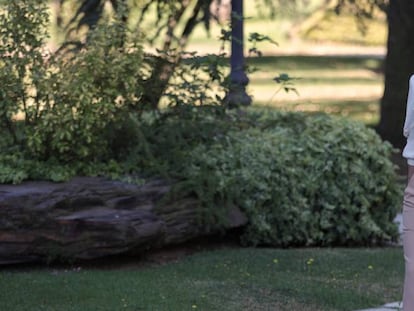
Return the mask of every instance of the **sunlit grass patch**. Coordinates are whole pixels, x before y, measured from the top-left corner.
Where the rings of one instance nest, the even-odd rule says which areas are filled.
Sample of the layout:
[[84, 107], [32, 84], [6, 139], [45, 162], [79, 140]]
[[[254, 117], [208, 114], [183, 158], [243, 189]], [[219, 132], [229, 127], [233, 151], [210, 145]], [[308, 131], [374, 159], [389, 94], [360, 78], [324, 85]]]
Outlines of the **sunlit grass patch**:
[[[380, 99], [383, 94], [383, 76], [379, 71], [382, 65], [382, 58], [370, 56], [301, 56], [275, 56], [249, 59], [248, 64], [258, 69], [249, 75], [250, 81], [247, 90], [252, 95], [254, 106], [263, 106], [292, 111], [323, 112], [359, 120], [371, 126], [379, 121], [379, 105]], [[289, 91], [285, 92], [282, 85], [275, 82], [274, 78], [281, 73], [286, 73], [292, 78]]]
[[308, 33], [303, 37], [309, 40], [314, 40], [320, 42], [336, 42], [365, 45], [383, 45], [386, 43], [387, 33], [387, 23], [385, 18], [385, 14], [378, 18], [370, 20], [365, 20], [366, 28], [365, 33], [360, 31], [357, 21], [355, 16], [349, 15], [342, 15], [330, 14]]
[[336, 101], [340, 100], [363, 99], [380, 98], [383, 91], [383, 85], [363, 85], [359, 84], [349, 85], [328, 85], [330, 84], [322, 85], [294, 85], [296, 92], [291, 91], [287, 92], [282, 91], [275, 93], [279, 90], [279, 86], [275, 84], [274, 85], [252, 84], [249, 88], [254, 99], [254, 100], [272, 103], [273, 102], [300, 101], [331, 100]]
[[379, 112], [380, 106], [379, 99], [371, 98], [366, 99], [352, 99], [354, 100], [346, 99], [319, 99], [315, 100], [282, 102], [283, 101], [255, 101], [254, 104], [253, 109], [278, 109], [290, 111], [303, 111], [311, 113], [323, 112], [328, 114], [340, 116], [360, 121], [368, 125], [376, 125], [379, 120]]

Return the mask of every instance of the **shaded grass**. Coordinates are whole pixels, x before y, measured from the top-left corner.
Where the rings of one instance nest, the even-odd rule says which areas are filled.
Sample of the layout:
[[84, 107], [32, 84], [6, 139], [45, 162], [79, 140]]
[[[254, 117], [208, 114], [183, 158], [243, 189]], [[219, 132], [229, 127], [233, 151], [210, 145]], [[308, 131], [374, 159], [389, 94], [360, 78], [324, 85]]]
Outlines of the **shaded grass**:
[[382, 59], [374, 56], [355, 56], [351, 55], [345, 56], [332, 56], [328, 55], [324, 56], [304, 55], [283, 55], [281, 56], [267, 56], [250, 58], [247, 60], [249, 65], [254, 66], [259, 68], [264, 67], [270, 69], [276, 68], [280, 70], [301, 70], [299, 71], [313, 70], [317, 69], [322, 71], [329, 70], [349, 70], [353, 69], [376, 70], [382, 66]]
[[155, 310], [313, 310], [353, 310], [373, 306], [400, 299], [403, 271], [402, 251], [400, 247], [377, 249], [248, 249], [224, 249], [204, 252], [185, 258], [181, 261], [160, 266], [140, 267], [129, 266], [125, 269], [110, 270], [88, 269], [68, 269], [46, 268], [20, 271], [3, 269], [0, 274], [0, 310], [10, 310]]
[[[314, 76], [310, 76], [308, 77], [303, 74], [298, 78], [295, 78], [294, 84], [299, 86], [302, 85], [322, 85], [326, 84], [333, 85], [351, 85], [355, 84], [366, 85], [378, 85], [378, 81], [375, 80], [369, 77], [358, 77], [356, 72], [356, 77], [330, 76], [321, 76], [317, 71]], [[253, 76], [251, 80], [252, 83], [260, 85], [274, 85], [275, 83], [273, 80], [273, 73], [268, 73], [270, 74], [262, 75], [258, 74]]]

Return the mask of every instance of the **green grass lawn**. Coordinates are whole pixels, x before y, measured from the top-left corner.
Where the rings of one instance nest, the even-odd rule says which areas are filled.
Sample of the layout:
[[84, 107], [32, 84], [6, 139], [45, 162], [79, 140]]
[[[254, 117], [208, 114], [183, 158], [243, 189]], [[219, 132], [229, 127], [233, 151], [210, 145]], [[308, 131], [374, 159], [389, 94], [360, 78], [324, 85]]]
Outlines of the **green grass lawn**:
[[98, 266], [91, 268], [81, 268], [77, 266], [70, 268], [45, 267], [41, 268], [3, 268], [0, 272], [0, 310], [14, 311], [37, 310], [112, 310], [204, 310], [208, 311], [241, 310], [272, 310], [317, 311], [342, 310], [347, 311], [376, 306], [388, 302], [401, 300], [403, 273], [403, 263], [402, 250], [399, 246], [390, 248], [358, 249], [349, 248], [317, 249], [224, 248], [200, 252], [173, 262], [160, 265], [142, 266], [136, 258], [137, 263], [103, 269]]
[[[384, 14], [380, 14], [377, 18], [370, 20], [365, 20], [365, 32], [360, 31], [357, 20], [352, 14], [344, 14], [340, 15], [332, 14], [328, 14], [326, 18], [320, 22], [313, 28], [299, 39], [301, 42], [305, 42], [319, 44], [338, 44], [368, 46], [382, 46], [386, 44], [387, 36], [387, 22]], [[254, 1], [244, 1], [248, 5], [245, 9], [245, 17], [244, 30], [246, 45], [248, 45], [247, 39], [251, 33], [259, 33], [269, 37], [273, 40], [278, 43], [278, 46], [267, 44], [259, 44], [259, 48], [268, 55], [274, 53], [279, 53], [288, 47], [297, 43], [290, 40], [288, 35], [291, 29], [296, 23], [297, 16], [292, 11], [291, 16], [280, 14], [273, 19], [269, 17], [265, 10], [264, 14], [260, 14], [254, 7]], [[223, 21], [221, 26], [213, 22], [207, 32], [203, 24], [198, 25], [190, 38], [189, 50], [217, 52], [219, 47], [218, 39], [222, 28], [228, 29], [228, 21]]]
[[[247, 58], [249, 83], [247, 87], [247, 93], [253, 97], [253, 108], [274, 108], [286, 110], [313, 112], [320, 112], [347, 117], [363, 122], [368, 125], [376, 125], [379, 120], [380, 100], [382, 96], [384, 87], [382, 69], [383, 59], [376, 55], [343, 55], [339, 56], [331, 55], [279, 55]], [[289, 86], [296, 91], [285, 92], [273, 79], [283, 73], [287, 73], [292, 79]]]
[[[353, 55], [359, 48], [363, 49], [369, 47], [385, 47], [387, 30], [385, 16], [379, 13], [376, 19], [366, 21], [366, 34], [360, 32], [355, 17], [350, 15], [330, 15], [298, 42], [290, 41], [287, 37], [287, 33], [294, 23], [292, 17], [296, 13], [287, 9], [286, 14], [279, 13], [274, 20], [260, 14], [253, 2], [245, 2], [245, 21], [246, 51], [250, 46], [247, 40], [249, 33], [256, 32], [270, 37], [278, 42], [278, 46], [267, 43], [260, 43], [257, 48], [262, 51], [265, 57], [248, 59], [247, 63], [259, 70], [249, 75], [250, 81], [248, 92], [253, 96], [253, 105], [271, 107], [281, 109], [303, 111], [321, 111], [359, 120], [369, 125], [375, 125], [379, 120], [379, 102], [383, 94], [383, 77], [381, 73], [382, 59], [377, 56], [370, 56], [369, 52], [361, 55]], [[217, 39], [220, 34], [220, 29], [217, 25], [213, 24], [208, 35], [201, 25], [197, 27], [190, 40], [188, 50], [203, 53], [218, 53], [220, 44]], [[286, 73], [297, 79], [292, 82], [298, 93], [278, 91], [278, 86], [272, 79], [281, 73]], [[317, 55], [312, 56], [313, 50], [327, 45], [340, 47], [334, 50], [339, 52], [344, 56]], [[302, 55], [291, 54], [295, 45], [299, 45]], [[350, 46], [356, 49], [351, 49], [348, 55], [342, 51], [341, 46], [346, 50]]]
[[[360, 56], [351, 55], [347, 56], [272, 56], [248, 59], [248, 65], [258, 69], [249, 75], [250, 81], [248, 88], [249, 93], [253, 96], [253, 106], [263, 106], [281, 109], [312, 112], [321, 111], [328, 113], [356, 119], [370, 125], [376, 124], [379, 119], [379, 104], [383, 91], [383, 76], [380, 72], [382, 59], [375, 56]], [[291, 86], [295, 88], [297, 92], [284, 92], [273, 79], [281, 73], [286, 73], [293, 78]]]

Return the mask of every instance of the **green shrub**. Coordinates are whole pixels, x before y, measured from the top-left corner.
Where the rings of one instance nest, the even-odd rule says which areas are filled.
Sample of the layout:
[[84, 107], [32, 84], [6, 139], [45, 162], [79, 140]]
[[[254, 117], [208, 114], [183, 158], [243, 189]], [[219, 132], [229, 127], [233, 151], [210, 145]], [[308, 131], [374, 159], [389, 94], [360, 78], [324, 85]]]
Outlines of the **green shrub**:
[[17, 131], [14, 120], [17, 115], [24, 119], [25, 124], [32, 124], [39, 118], [41, 102], [45, 95], [42, 91], [43, 85], [47, 75], [46, 65], [49, 54], [44, 50], [44, 43], [48, 36], [46, 30], [48, 19], [46, 4], [32, 0], [23, 0], [21, 1], [11, 1], [7, 3], [7, 9], [2, 8], [0, 12], [0, 101], [0, 129], [8, 131], [15, 144], [20, 144], [25, 139]]
[[124, 160], [131, 167], [139, 168], [142, 173], [153, 175], [154, 174], [160, 174], [166, 177], [174, 179], [182, 179], [182, 175], [187, 159], [194, 148], [201, 144], [207, 146], [221, 138], [226, 133], [237, 125], [236, 120], [232, 118], [232, 114], [216, 107], [210, 107], [206, 106], [196, 107], [189, 105], [185, 105], [167, 111], [160, 115], [150, 113], [143, 115], [139, 119], [135, 119], [136, 123], [135, 129], [139, 135], [139, 140], [135, 146]]
[[[63, 181], [75, 175], [116, 175], [133, 171], [143, 171], [135, 165], [142, 163], [145, 169], [149, 167], [160, 167], [161, 158], [137, 159], [130, 155], [131, 148], [136, 146], [156, 143], [158, 139], [140, 142], [144, 136], [139, 128], [146, 123], [141, 114], [153, 108], [144, 99], [151, 90], [148, 86], [144, 89], [145, 82], [151, 79], [157, 58], [174, 51], [160, 51], [158, 56], [144, 56], [140, 36], [130, 32], [121, 17], [108, 18], [89, 31], [86, 44], [67, 43], [62, 50], [70, 53], [52, 54], [45, 50], [48, 24], [48, 7], [45, 1], [22, 0], [8, 3], [0, 13], [0, 131], [0, 183], [17, 183], [27, 179], [50, 179], [56, 181]], [[191, 122], [198, 116], [195, 106], [203, 106], [202, 110], [206, 109], [217, 110], [212, 114], [224, 112], [220, 101], [224, 95], [224, 71], [222, 70], [224, 55], [203, 57], [190, 53], [183, 65], [177, 65], [170, 81], [163, 94], [170, 109], [159, 118], [153, 128], [158, 127], [160, 133], [170, 128], [183, 113], [190, 116]], [[137, 153], [140, 158], [150, 155]], [[71, 50], [73, 44], [79, 49]], [[162, 152], [163, 147], [154, 153]], [[158, 116], [160, 111], [153, 111]]]
[[119, 165], [114, 161], [134, 143], [135, 136], [129, 136], [125, 143], [119, 144], [120, 138], [127, 130], [125, 124], [132, 114], [143, 110], [140, 100], [142, 95], [142, 81], [147, 69], [143, 64], [143, 51], [139, 36], [131, 36], [125, 25], [117, 19], [105, 22], [96, 27], [89, 35], [88, 44], [73, 55], [68, 54], [52, 55], [45, 48], [48, 23], [48, 7], [45, 1], [22, 0], [8, 3], [0, 15], [0, 121], [1, 140], [0, 145], [0, 183], [16, 183], [26, 179], [50, 179], [56, 181], [65, 180], [77, 174], [82, 175], [115, 174], [119, 173]]
[[400, 207], [401, 190], [396, 180], [395, 169], [389, 158], [393, 150], [390, 144], [383, 142], [375, 132], [356, 122], [322, 115], [310, 115], [278, 112], [267, 115], [259, 114], [253, 117], [258, 125], [242, 131], [234, 131], [225, 138], [211, 145], [200, 144], [192, 150], [183, 168], [185, 191], [195, 193], [205, 205], [210, 207], [209, 214], [210, 222], [221, 218], [228, 206], [234, 204], [241, 207], [250, 220], [243, 238], [245, 243], [256, 245], [296, 246], [303, 245], [366, 245], [379, 244], [394, 240], [399, 236], [393, 220]]
[[125, 30], [121, 24], [114, 22], [98, 26], [90, 35], [88, 46], [75, 54], [74, 58], [63, 57], [56, 59], [51, 68], [51, 77], [48, 81], [48, 96], [39, 119], [27, 135], [29, 151], [37, 158], [48, 159], [53, 156], [61, 162], [66, 163], [77, 161], [86, 161], [99, 162], [114, 158], [107, 135], [108, 128], [121, 123], [128, 117], [130, 111], [137, 111], [141, 109], [139, 103], [142, 93], [140, 82], [143, 75], [143, 54], [140, 42], [134, 39], [126, 43], [120, 41]]

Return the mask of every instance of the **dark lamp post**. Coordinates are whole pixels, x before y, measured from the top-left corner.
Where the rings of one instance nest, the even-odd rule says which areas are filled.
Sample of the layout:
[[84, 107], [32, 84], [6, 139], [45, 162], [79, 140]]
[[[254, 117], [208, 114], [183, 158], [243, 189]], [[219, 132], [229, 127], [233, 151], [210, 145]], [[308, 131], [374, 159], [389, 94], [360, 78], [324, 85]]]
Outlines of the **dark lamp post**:
[[249, 80], [245, 72], [244, 53], [244, 41], [243, 34], [244, 36], [243, 3], [244, 0], [232, 0], [231, 3], [232, 8], [231, 19], [231, 32], [232, 36], [231, 45], [231, 52], [230, 65], [231, 67], [229, 92], [226, 97], [225, 100], [229, 108], [235, 108], [241, 106], [246, 106], [250, 105], [252, 100], [250, 96], [247, 95], [246, 91], [246, 87], [249, 81]]

